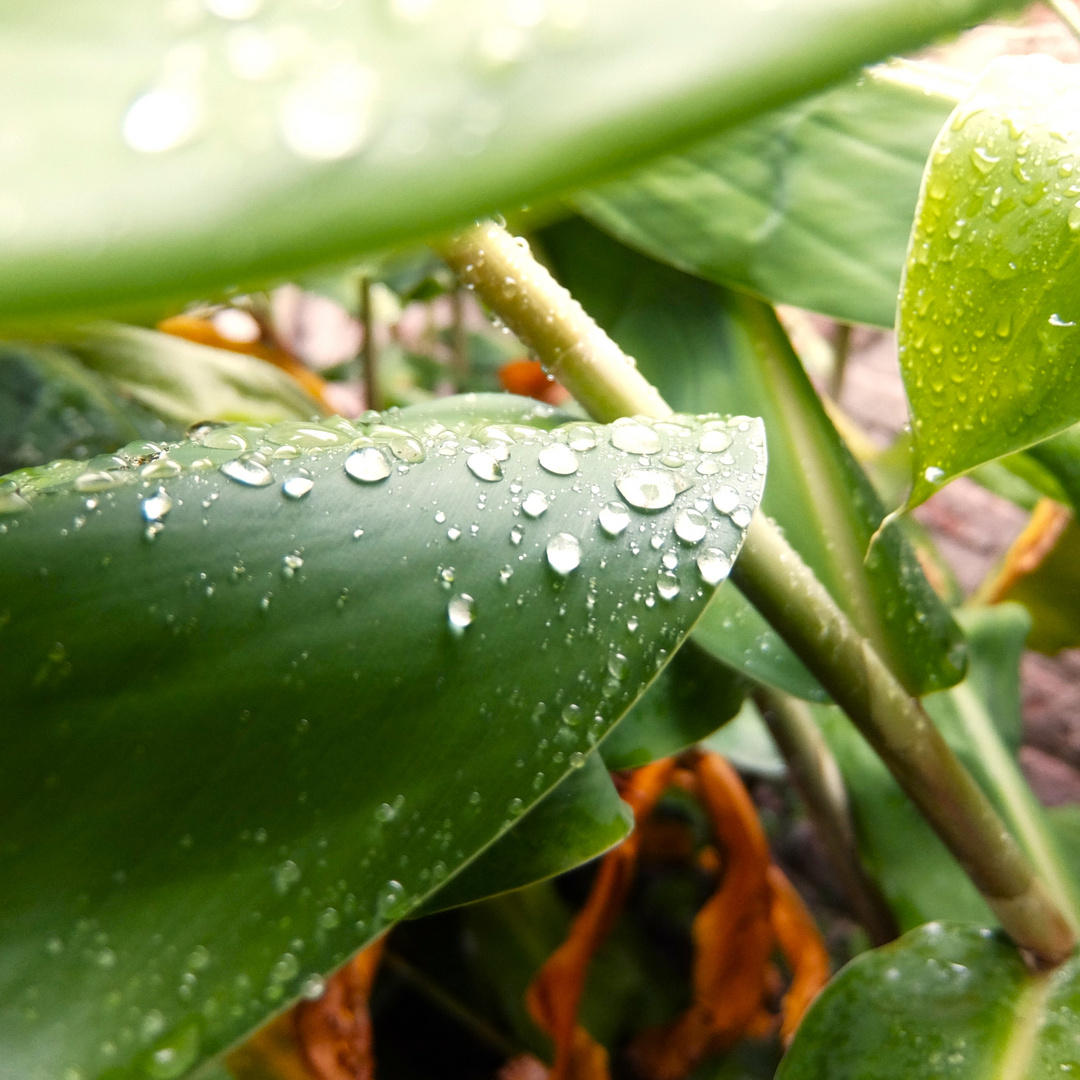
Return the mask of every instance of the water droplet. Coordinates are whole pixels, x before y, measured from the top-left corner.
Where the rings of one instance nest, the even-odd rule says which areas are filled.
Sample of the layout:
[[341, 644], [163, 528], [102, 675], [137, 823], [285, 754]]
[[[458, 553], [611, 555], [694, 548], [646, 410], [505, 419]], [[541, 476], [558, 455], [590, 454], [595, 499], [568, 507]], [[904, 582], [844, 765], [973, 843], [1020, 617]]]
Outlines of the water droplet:
[[580, 751], [576, 751], [571, 754], [568, 760], [569, 766], [573, 769], [578, 769], [584, 766], [586, 762], [586, 755]]
[[385, 479], [390, 475], [391, 469], [390, 463], [383, 452], [376, 447], [367, 447], [353, 451], [345, 460], [345, 470], [349, 476], [358, 481], [366, 483], [374, 483]]
[[261, 487], [269, 485], [274, 480], [270, 471], [264, 464], [249, 458], [241, 457], [221, 464], [220, 470], [223, 474], [236, 482], [246, 486], [255, 487]]
[[567, 432], [568, 445], [573, 451], [586, 452], [595, 448], [597, 444], [596, 432], [585, 424], [571, 429]]
[[141, 513], [146, 522], [161, 522], [172, 508], [173, 502], [171, 498], [162, 488], [158, 488], [156, 494], [143, 500], [141, 506]]
[[376, 907], [379, 917], [384, 920], [394, 919], [401, 914], [407, 903], [407, 897], [403, 885], [395, 880], [390, 880], [383, 887], [377, 896]]
[[180, 475], [183, 471], [182, 465], [178, 462], [163, 456], [143, 466], [140, 470], [140, 476], [145, 479], [166, 479]]
[[607, 665], [609, 673], [613, 678], [622, 681], [626, 677], [628, 670], [628, 661], [626, 656], [617, 652], [609, 656]]
[[534, 519], [540, 517], [549, 507], [549, 500], [544, 492], [537, 490], [533, 490], [528, 493], [522, 503], [522, 510], [529, 517]]
[[674, 530], [679, 539], [686, 543], [691, 545], [699, 543], [705, 536], [707, 532], [707, 522], [703, 515], [694, 510], [687, 510], [678, 515], [674, 524]]
[[519, 798], [513, 798], [508, 805], [507, 811], [511, 817], [518, 817], [523, 813], [524, 809], [523, 801]]
[[719, 549], [709, 547], [697, 557], [696, 562], [701, 578], [707, 585], [716, 586], [729, 576], [733, 563], [726, 553]]
[[734, 488], [729, 485], [721, 485], [713, 496], [713, 504], [719, 512], [730, 515], [738, 505], [740, 501], [739, 493]]
[[726, 428], [717, 428], [704, 431], [699, 439], [698, 446], [699, 451], [710, 453], [721, 453], [731, 445], [731, 437]]
[[276, 891], [283, 895], [287, 892], [289, 888], [301, 879], [301, 871], [297, 864], [291, 860], [286, 860], [274, 869], [273, 880]]
[[469, 469], [478, 479], [489, 482], [501, 480], [503, 475], [501, 465], [494, 455], [485, 451], [472, 453], [467, 460], [467, 465]]
[[577, 537], [567, 533], [556, 533], [547, 543], [547, 558], [548, 564], [555, 573], [565, 576], [578, 568], [581, 564], [581, 546]]
[[673, 599], [680, 593], [680, 584], [676, 575], [668, 570], [663, 570], [658, 573], [657, 584], [657, 590], [662, 599], [669, 600]]
[[339, 912], [334, 907], [327, 907], [318, 915], [318, 925], [321, 929], [328, 930], [334, 929], [340, 925], [341, 920]]
[[287, 479], [283, 482], [282, 487], [283, 494], [290, 499], [297, 500], [301, 499], [313, 489], [314, 481], [308, 477], [300, 476], [295, 476]]
[[1075, 232], [1080, 230], [1080, 202], [1077, 202], [1070, 211], [1067, 217], [1067, 222], [1069, 229]]
[[548, 472], [558, 475], [571, 475], [577, 472], [579, 465], [577, 454], [566, 445], [561, 443], [552, 443], [542, 449], [538, 457], [539, 464]]
[[732, 512], [730, 516], [733, 523], [740, 528], [745, 528], [749, 525], [753, 515], [752, 509], [744, 505], [740, 505]]
[[451, 630], [459, 634], [474, 622], [476, 611], [475, 602], [472, 596], [463, 593], [455, 595], [449, 602], [447, 608], [448, 620]]
[[295, 572], [303, 567], [304, 561], [298, 552], [294, 552], [283, 556], [283, 575], [290, 578], [294, 576]]
[[1075, 321], [1069, 321], [1064, 319], [1061, 315], [1055, 313], [1050, 316], [1048, 321], [1051, 326], [1066, 328], [1069, 327], [1073, 327], [1077, 325]]
[[360, 150], [370, 135], [379, 80], [373, 69], [349, 60], [340, 60], [318, 70], [315, 74], [294, 86], [285, 96], [279, 116], [281, 134], [286, 145], [301, 157], [325, 161], [344, 158]]
[[524, 536], [522, 529], [517, 526], [513, 526], [510, 531], [510, 541], [516, 546], [520, 544]]
[[632, 506], [646, 510], [657, 510], [671, 505], [677, 494], [676, 484], [671, 474], [650, 469], [638, 469], [620, 476], [616, 481], [616, 487], [622, 495]]
[[313, 1001], [320, 999], [325, 992], [326, 986], [325, 979], [319, 975], [311, 975], [304, 980], [301, 987], [301, 997], [306, 1000]]
[[613, 537], [622, 533], [630, 523], [630, 512], [622, 502], [612, 501], [601, 508], [598, 515], [599, 523], [604, 532]]
[[623, 419], [615, 422], [611, 429], [610, 440], [613, 446], [628, 453], [649, 455], [659, 452], [662, 447], [662, 442], [658, 433], [650, 427], [634, 420]]
[[923, 475], [925, 480], [930, 483], [936, 485], [940, 483], [945, 476], [945, 472], [942, 468], [935, 466], [929, 466], [925, 468]]

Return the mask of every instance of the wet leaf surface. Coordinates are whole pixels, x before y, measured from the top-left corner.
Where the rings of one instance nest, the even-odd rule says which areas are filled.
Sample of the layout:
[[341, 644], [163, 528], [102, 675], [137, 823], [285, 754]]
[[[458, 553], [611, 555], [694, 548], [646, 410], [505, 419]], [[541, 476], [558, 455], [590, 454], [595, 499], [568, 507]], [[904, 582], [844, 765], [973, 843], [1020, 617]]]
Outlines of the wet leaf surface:
[[1050, 973], [1033, 974], [1005, 935], [969, 927], [931, 923], [890, 944], [858, 957], [840, 972], [811, 1008], [777, 1074], [778, 1080], [808, 1080], [826, 1076], [843, 1080], [872, 1076], [885, 1080], [946, 1076], [967, 1080], [1051, 1080], [1080, 1068], [1080, 974], [1076, 958]]
[[1080, 311], [1076, 299], [1080, 275], [1080, 180], [1076, 175], [1080, 130], [1077, 120], [1080, 84], [1075, 68], [1041, 56], [1003, 57], [993, 63], [958, 107], [937, 140], [924, 178], [899, 307], [900, 359], [913, 418], [912, 490], [908, 506], [919, 505], [946, 481], [982, 463], [1029, 446], [1075, 423], [1080, 416], [1080, 378], [1075, 361], [1080, 343]]
[[[678, 418], [646, 429], [657, 451], [644, 457], [612, 446], [631, 432], [576, 421], [548, 433], [563, 417], [521, 399], [468, 397], [362, 420], [200, 427], [191, 441], [168, 451], [134, 444], [117, 456], [14, 474], [0, 484], [0, 618], [6, 688], [0, 716], [10, 780], [0, 797], [0, 902], [6, 914], [0, 937], [0, 1076], [180, 1077], [293, 1000], [387, 926], [411, 912], [572, 771], [646, 686], [697, 619], [744, 531], [708, 500], [718, 483], [735, 484], [748, 511], [757, 503], [765, 472], [759, 422]], [[680, 540], [676, 522], [692, 508], [707, 520], [707, 540]], [[617, 501], [628, 521], [621, 531], [603, 527], [599, 511]]]
[[0, 319], [17, 320], [244, 285], [420, 237], [491, 211], [568, 190], [821, 86], [860, 65], [913, 47], [1014, 4], [993, 0], [950, 0], [915, 8], [903, 0], [785, 0], [769, 8], [688, 0], [675, 7], [652, 0], [596, 0], [494, 10], [483, 0], [437, 3], [361, 0], [315, 5], [298, 0], [222, 0], [148, 8], [132, 1], [97, 0], [78, 6], [51, 0], [12, 5], [1, 38], [0, 98], [14, 104], [1, 183], [0, 228], [6, 255], [0, 274]]

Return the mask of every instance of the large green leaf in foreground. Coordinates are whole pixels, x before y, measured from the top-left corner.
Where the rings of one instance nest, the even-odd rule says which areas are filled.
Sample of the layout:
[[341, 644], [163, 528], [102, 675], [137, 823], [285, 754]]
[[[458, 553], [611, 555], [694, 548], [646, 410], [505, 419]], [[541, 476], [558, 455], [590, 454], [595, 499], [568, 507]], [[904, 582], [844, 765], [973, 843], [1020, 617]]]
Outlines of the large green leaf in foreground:
[[900, 279], [925, 162], [939, 130], [967, 86], [965, 79], [936, 68], [911, 63], [866, 71], [858, 80], [767, 114], [574, 198], [582, 213], [626, 243], [679, 268], [783, 302], [851, 321], [893, 327]]
[[0, 39], [3, 164], [0, 168], [0, 320], [18, 320], [157, 297], [189, 298], [195, 292], [257, 281], [451, 227], [478, 214], [581, 185], [814, 89], [860, 66], [1018, 5], [1012, 0], [947, 0], [914, 6], [907, 0], [786, 0], [763, 6], [732, 0], [557, 0], [494, 5], [485, 0], [275, 0], [185, 0], [149, 6], [139, 0], [19, 0], [7, 5]]
[[635, 699], [695, 622], [738, 548], [743, 530], [709, 501], [719, 484], [733, 485], [748, 512], [756, 506], [764, 477], [764, 439], [758, 421], [683, 418], [603, 427], [575, 421], [548, 434], [552, 410], [504, 397], [459, 399], [367, 420], [205, 428], [166, 454], [138, 444], [119, 456], [14, 474], [0, 489], [0, 632], [5, 688], [0, 714], [5, 764], [0, 817], [0, 1078], [180, 1077], [300, 993], [318, 993], [320, 977], [387, 925], [408, 914], [573, 770]]
[[984, 462], [1034, 444], [1080, 420], [1080, 301], [1080, 161], [1080, 78], [1075, 67], [1041, 56], [1002, 58], [991, 64], [938, 138], [925, 175], [900, 299], [899, 330], [900, 358], [913, 421], [913, 486], [908, 505], [920, 504], [949, 479]]
[[1080, 1071], [1080, 969], [1075, 958], [1052, 972], [1033, 974], [1015, 948], [1003, 935], [975, 928], [931, 923], [890, 944], [856, 958], [832, 981], [808, 1012], [777, 1074], [778, 1080], [863, 1080], [928, 1080], [945, 1076], [955, 1080], [1054, 1080]]

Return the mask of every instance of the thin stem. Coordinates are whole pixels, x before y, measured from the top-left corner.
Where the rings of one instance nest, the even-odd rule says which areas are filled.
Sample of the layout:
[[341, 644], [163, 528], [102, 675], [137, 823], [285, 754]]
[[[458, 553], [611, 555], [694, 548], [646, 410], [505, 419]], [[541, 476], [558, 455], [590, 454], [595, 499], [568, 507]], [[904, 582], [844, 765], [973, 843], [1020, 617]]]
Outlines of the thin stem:
[[547, 369], [596, 419], [607, 422], [626, 415], [667, 416], [672, 412], [655, 388], [639, 373], [633, 363], [540, 263], [532, 255], [527, 244], [491, 222], [476, 225], [453, 237], [440, 252], [454, 271], [540, 359]]
[[844, 377], [850, 353], [850, 346], [853, 327], [850, 323], [841, 322], [836, 325], [836, 334], [833, 346], [833, 366], [830, 374], [828, 391], [831, 398], [835, 401], [839, 399], [842, 389]]
[[1032, 952], [1040, 962], [1051, 965], [1063, 962], [1076, 944], [1072, 931], [1001, 818], [917, 702], [907, 694], [773, 523], [759, 513], [751, 522], [742, 551], [732, 571], [733, 580], [814, 674], [861, 731], [970, 877], [1015, 942]]
[[1080, 42], [1080, 13], [1069, 0], [1046, 0], [1046, 4], [1065, 25], [1075, 38]]
[[456, 385], [459, 389], [465, 385], [469, 374], [468, 337], [465, 322], [465, 301], [463, 289], [457, 288], [450, 294], [452, 315], [451, 334], [451, 367]]
[[[933, 725], [771, 522], [758, 513], [753, 519], [732, 575], [738, 585], [850, 716], [971, 877], [1015, 942], [1048, 966], [1062, 962], [1075, 946], [1074, 934], [998, 815]], [[594, 417], [604, 422], [633, 413], [660, 418], [671, 414], [669, 406], [614, 343], [521, 244], [500, 227], [486, 222], [463, 231], [446, 244], [442, 253], [453, 268], [538, 356]]]
[[375, 322], [373, 313], [371, 279], [365, 275], [360, 278], [359, 286], [360, 296], [360, 319], [362, 327], [361, 366], [366, 408], [376, 410], [381, 409], [382, 403], [378, 383], [377, 360], [377, 347], [375, 337]]
[[838, 765], [805, 703], [784, 693], [762, 686], [754, 694], [770, 732], [788, 766], [790, 775], [856, 916], [876, 946], [897, 938], [899, 931], [896, 921], [877, 885], [866, 872], [858, 853], [858, 846], [843, 778]]

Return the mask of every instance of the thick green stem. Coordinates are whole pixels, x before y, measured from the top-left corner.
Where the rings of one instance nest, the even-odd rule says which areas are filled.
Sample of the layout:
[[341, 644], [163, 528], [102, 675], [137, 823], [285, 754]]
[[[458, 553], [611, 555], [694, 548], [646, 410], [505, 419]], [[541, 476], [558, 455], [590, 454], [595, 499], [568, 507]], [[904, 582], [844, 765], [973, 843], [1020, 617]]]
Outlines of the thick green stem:
[[[1016, 943], [1029, 950], [1041, 964], [1054, 965], [1066, 959], [1076, 943], [1071, 930], [998, 815], [918, 704], [908, 694], [774, 525], [759, 513], [754, 517], [732, 574], [739, 586], [853, 720], [964, 867]], [[493, 223], [479, 223], [444, 244], [442, 255], [469, 286], [526, 343], [596, 419], [607, 422], [624, 415], [668, 416], [672, 410], [619, 348], [532, 256], [527, 246]]]
[[866, 640], [860, 636], [816, 577], [770, 521], [758, 513], [753, 520], [731, 577], [850, 717], [965, 870], [1014, 940], [1046, 964], [1058, 964], [1070, 954], [1076, 942], [1069, 926], [996, 811], [915, 699], [909, 697]]
[[898, 926], [882, 894], [863, 866], [858, 853], [858, 846], [844, 782], [838, 765], [805, 702], [763, 685], [754, 694], [771, 734], [788, 766], [789, 772], [854, 913], [875, 945], [884, 944], [898, 936]]
[[475, 225], [452, 238], [440, 252], [457, 274], [540, 359], [548, 371], [598, 420], [607, 422], [626, 415], [666, 416], [672, 412], [655, 388], [639, 373], [633, 363], [531, 253], [526, 243], [511, 236], [504, 228], [489, 222]]

